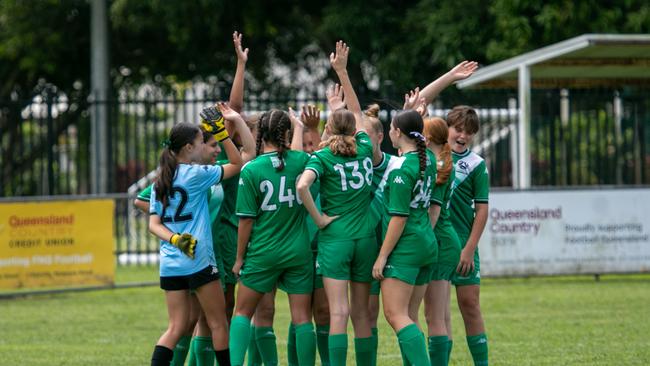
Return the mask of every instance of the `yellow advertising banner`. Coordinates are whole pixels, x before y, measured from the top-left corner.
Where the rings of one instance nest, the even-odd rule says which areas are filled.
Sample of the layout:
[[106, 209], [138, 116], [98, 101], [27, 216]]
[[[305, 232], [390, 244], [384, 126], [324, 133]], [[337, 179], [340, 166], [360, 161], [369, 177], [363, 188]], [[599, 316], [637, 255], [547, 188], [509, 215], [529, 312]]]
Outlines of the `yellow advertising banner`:
[[69, 286], [108, 285], [113, 283], [115, 271], [113, 227], [114, 229], [114, 200], [96, 200], [65, 201], [28, 203], [0, 203], [0, 289], [8, 289]]

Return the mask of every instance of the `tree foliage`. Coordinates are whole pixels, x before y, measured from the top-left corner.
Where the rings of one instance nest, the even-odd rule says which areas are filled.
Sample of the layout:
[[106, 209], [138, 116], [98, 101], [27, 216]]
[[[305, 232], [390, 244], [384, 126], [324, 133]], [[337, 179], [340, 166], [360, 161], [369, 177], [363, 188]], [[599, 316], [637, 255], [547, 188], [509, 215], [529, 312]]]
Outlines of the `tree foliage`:
[[[296, 0], [265, 1], [253, 0], [227, 1], [221, 0], [171, 1], [112, 0], [108, 2], [111, 76], [115, 85], [153, 81], [187, 81], [199, 77], [215, 76], [228, 79], [234, 70], [231, 34], [234, 29], [244, 33], [246, 46], [251, 49], [248, 70], [263, 86], [274, 83], [273, 68], [282, 65], [291, 70], [297, 70], [306, 56], [327, 57], [337, 39], [344, 39], [351, 46], [350, 71], [353, 81], [362, 90], [391, 82], [398, 92], [428, 82], [462, 59], [471, 59], [487, 64], [585, 33], [650, 33], [650, 4], [641, 0], [598, 1], [594, 0], [496, 0], [488, 3], [478, 0], [389, 0], [308, 2]], [[90, 36], [90, 2], [85, 0], [50, 0], [28, 1], [0, 0], [0, 99], [16, 91], [29, 94], [43, 81], [54, 84], [64, 91], [89, 88]]]

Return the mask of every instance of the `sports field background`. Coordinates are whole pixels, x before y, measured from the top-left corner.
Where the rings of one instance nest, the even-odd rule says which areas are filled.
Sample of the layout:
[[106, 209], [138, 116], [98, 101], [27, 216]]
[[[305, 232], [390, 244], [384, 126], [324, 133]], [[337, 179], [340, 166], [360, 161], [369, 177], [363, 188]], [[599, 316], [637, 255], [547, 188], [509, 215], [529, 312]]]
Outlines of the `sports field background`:
[[[648, 333], [650, 329], [650, 274], [602, 276], [598, 282], [591, 276], [557, 277], [521, 279], [485, 279], [482, 286], [481, 301], [490, 343], [490, 364], [496, 365], [650, 365]], [[147, 287], [35, 296], [0, 301], [0, 365], [148, 365], [154, 344], [166, 326], [166, 309], [162, 290], [154, 286]], [[379, 365], [400, 365], [401, 361], [394, 333], [380, 313]], [[286, 336], [289, 318], [286, 294], [278, 291], [275, 329], [281, 366], [286, 364]], [[453, 297], [452, 312], [455, 341], [450, 365], [471, 365], [471, 359], [465, 343], [462, 322]], [[158, 280], [157, 267], [118, 267], [117, 283]], [[353, 346], [351, 342], [349, 350], [349, 364], [353, 365]], [[353, 341], [351, 328], [349, 341]]]

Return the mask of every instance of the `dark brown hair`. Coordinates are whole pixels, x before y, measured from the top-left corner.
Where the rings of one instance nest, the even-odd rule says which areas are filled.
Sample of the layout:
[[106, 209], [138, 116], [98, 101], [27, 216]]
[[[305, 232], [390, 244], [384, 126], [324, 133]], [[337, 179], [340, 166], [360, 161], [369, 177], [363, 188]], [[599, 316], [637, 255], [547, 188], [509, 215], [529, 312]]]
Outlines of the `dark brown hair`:
[[156, 199], [162, 203], [164, 208], [168, 203], [177, 166], [177, 155], [185, 145], [192, 144], [194, 140], [201, 131], [197, 125], [182, 122], [175, 125], [171, 130], [169, 135], [169, 139], [162, 151], [159, 160], [159, 174], [155, 182], [154, 188], [156, 195]]
[[415, 142], [418, 154], [420, 166], [420, 174], [424, 175], [427, 160], [426, 151], [426, 143], [422, 134], [423, 130], [423, 121], [421, 115], [414, 110], [405, 110], [397, 113], [393, 119], [392, 123], [396, 129], [397, 128], [407, 137]]
[[281, 164], [275, 170], [280, 171], [284, 169], [284, 157], [285, 153], [288, 148], [286, 138], [286, 134], [291, 128], [291, 122], [289, 116], [286, 112], [275, 109], [264, 113], [260, 118], [258, 124], [258, 128], [256, 144], [256, 155], [259, 156], [262, 150], [262, 141], [271, 143], [277, 147], [277, 154]]
[[468, 106], [463, 105], [459, 105], [454, 107], [447, 115], [447, 123], [448, 127], [453, 127], [457, 129], [464, 129], [465, 132], [469, 134], [475, 134], [479, 129], [479, 119], [477, 114], [475, 110]]

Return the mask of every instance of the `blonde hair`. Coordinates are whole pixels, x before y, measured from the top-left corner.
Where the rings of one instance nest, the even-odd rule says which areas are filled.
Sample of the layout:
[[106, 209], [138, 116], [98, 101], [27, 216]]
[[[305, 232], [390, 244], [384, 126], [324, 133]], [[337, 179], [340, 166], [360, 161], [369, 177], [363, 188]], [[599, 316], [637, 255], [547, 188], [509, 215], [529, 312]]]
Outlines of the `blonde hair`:
[[328, 146], [332, 152], [336, 155], [348, 156], [353, 157], [357, 155], [356, 142], [354, 136], [356, 129], [356, 121], [353, 113], [347, 110], [340, 109], [331, 114], [328, 122], [328, 126], [330, 135], [328, 139], [320, 143], [321, 148]]
[[378, 114], [380, 110], [380, 106], [377, 104], [373, 104], [368, 106], [364, 113], [364, 118], [368, 126], [377, 133], [384, 133], [383, 123], [378, 119]]
[[437, 117], [424, 119], [424, 128], [423, 130], [426, 140], [443, 147], [438, 157], [438, 162], [443, 164], [440, 168], [438, 166], [436, 184], [441, 185], [447, 182], [450, 177], [453, 165], [453, 161], [451, 155], [451, 148], [448, 142], [448, 131], [447, 122], [441, 118]]

